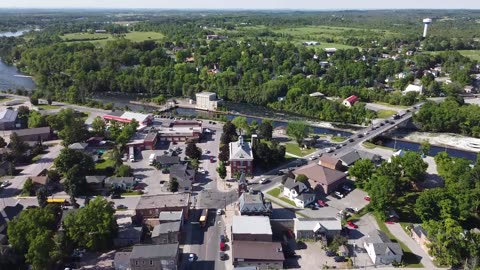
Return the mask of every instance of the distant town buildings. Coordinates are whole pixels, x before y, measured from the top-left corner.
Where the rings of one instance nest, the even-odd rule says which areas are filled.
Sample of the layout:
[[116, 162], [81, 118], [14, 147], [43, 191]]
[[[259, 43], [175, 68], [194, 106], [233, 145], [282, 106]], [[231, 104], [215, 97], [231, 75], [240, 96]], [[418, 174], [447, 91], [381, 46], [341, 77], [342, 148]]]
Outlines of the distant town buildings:
[[217, 109], [217, 105], [218, 103], [217, 98], [217, 94], [212, 92], [202, 92], [196, 94], [196, 108], [201, 110], [214, 111]]

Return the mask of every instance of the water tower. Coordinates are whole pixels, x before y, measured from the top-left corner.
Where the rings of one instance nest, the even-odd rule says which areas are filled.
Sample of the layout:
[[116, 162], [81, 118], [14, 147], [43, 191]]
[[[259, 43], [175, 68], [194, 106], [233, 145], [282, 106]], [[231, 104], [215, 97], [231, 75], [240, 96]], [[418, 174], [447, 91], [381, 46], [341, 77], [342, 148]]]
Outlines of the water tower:
[[423, 19], [424, 27], [423, 37], [425, 38], [427, 34], [428, 28], [428, 26], [432, 23], [432, 19], [428, 18], [424, 18], [426, 19]]

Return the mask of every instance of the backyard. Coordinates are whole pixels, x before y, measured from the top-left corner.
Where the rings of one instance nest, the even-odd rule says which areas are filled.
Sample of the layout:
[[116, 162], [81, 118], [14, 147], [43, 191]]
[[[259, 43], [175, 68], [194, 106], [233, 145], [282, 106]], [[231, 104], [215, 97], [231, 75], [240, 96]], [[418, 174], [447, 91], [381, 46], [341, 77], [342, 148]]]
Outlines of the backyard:
[[287, 153], [291, 154], [295, 156], [302, 157], [310, 154], [316, 151], [316, 149], [314, 148], [310, 148], [302, 149], [297, 145], [299, 144], [295, 143], [291, 142], [292, 143], [286, 143], [285, 145], [286, 149], [286, 153]]

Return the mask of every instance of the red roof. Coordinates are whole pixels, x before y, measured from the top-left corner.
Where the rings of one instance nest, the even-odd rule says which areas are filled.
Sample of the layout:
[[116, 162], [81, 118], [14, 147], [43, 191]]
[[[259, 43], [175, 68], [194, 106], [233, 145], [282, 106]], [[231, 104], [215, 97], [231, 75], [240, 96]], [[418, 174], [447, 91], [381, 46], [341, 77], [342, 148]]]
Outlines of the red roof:
[[107, 120], [112, 120], [120, 122], [129, 123], [132, 121], [129, 119], [124, 118], [116, 116], [110, 115], [105, 115], [103, 118]]
[[357, 96], [353, 95], [345, 99], [345, 101], [347, 101], [351, 104], [353, 104], [358, 101], [359, 98]]

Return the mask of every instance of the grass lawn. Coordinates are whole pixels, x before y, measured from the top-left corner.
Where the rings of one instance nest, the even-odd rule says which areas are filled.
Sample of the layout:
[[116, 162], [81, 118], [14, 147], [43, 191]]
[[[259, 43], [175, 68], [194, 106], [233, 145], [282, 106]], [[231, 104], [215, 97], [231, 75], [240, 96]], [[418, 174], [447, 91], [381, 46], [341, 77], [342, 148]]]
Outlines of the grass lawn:
[[[60, 37], [67, 42], [77, 42], [86, 41], [94, 43], [100, 45], [105, 45], [109, 41], [115, 40], [117, 38], [110, 34], [106, 33], [92, 33], [94, 34], [86, 33], [69, 33], [71, 34], [66, 34]], [[125, 34], [125, 39], [127, 39], [135, 42], [139, 42], [147, 40], [158, 40], [163, 38], [164, 36], [163, 34], [156, 32], [139, 32], [133, 31], [135, 32], [130, 32]]]
[[32, 158], [32, 163], [35, 163], [39, 161], [43, 155], [44, 154], [38, 154], [40, 155], [36, 155], [36, 156]]
[[95, 169], [98, 170], [106, 169], [108, 167], [114, 167], [114, 161], [110, 159], [106, 159], [101, 162], [96, 163], [95, 165]]
[[[480, 50], [458, 50], [458, 52], [464, 56], [471, 58], [471, 59], [476, 61], [480, 61]], [[439, 54], [440, 53], [444, 51], [429, 51], [431, 52], [426, 52], [435, 55]]]
[[133, 196], [142, 195], [143, 193], [143, 192], [135, 190], [131, 191], [131, 190], [123, 192], [120, 194], [123, 196]]
[[284, 202], [291, 205], [291, 206], [296, 207], [295, 203], [288, 199], [280, 195], [282, 192], [281, 188], [277, 187], [267, 192], [267, 194], [268, 194], [279, 199]]
[[401, 109], [407, 109], [411, 107], [409, 106], [397, 105], [393, 105], [388, 103], [382, 102], [374, 102], [374, 104], [377, 104], [387, 106], [394, 108]]
[[381, 231], [385, 233], [390, 239], [393, 242], [399, 243], [404, 253], [403, 259], [403, 263], [406, 264], [406, 267], [411, 268], [423, 268], [424, 266], [420, 262], [420, 258], [419, 258], [413, 253], [411, 251], [403, 242], [397, 240], [387, 227], [385, 223], [378, 218], [377, 215], [374, 215], [377, 222]]
[[346, 138], [341, 136], [332, 136], [330, 140], [333, 142], [342, 142], [346, 140]]
[[52, 105], [44, 104], [40, 104], [36, 106], [39, 108], [40, 108], [44, 110], [52, 110], [61, 108], [61, 106]]
[[377, 116], [378, 118], [382, 118], [384, 119], [389, 118], [398, 112], [394, 111], [395, 110], [378, 110], [377, 112]]
[[363, 142], [362, 144], [365, 148], [369, 149], [380, 148], [393, 151], [395, 149], [387, 147], [374, 144], [370, 142], [366, 141], [367, 142]]
[[286, 148], [286, 152], [294, 155], [302, 157], [310, 154], [316, 151], [316, 149], [312, 148], [303, 150], [299, 148], [298, 144], [296, 143], [287, 143], [285, 144]]

